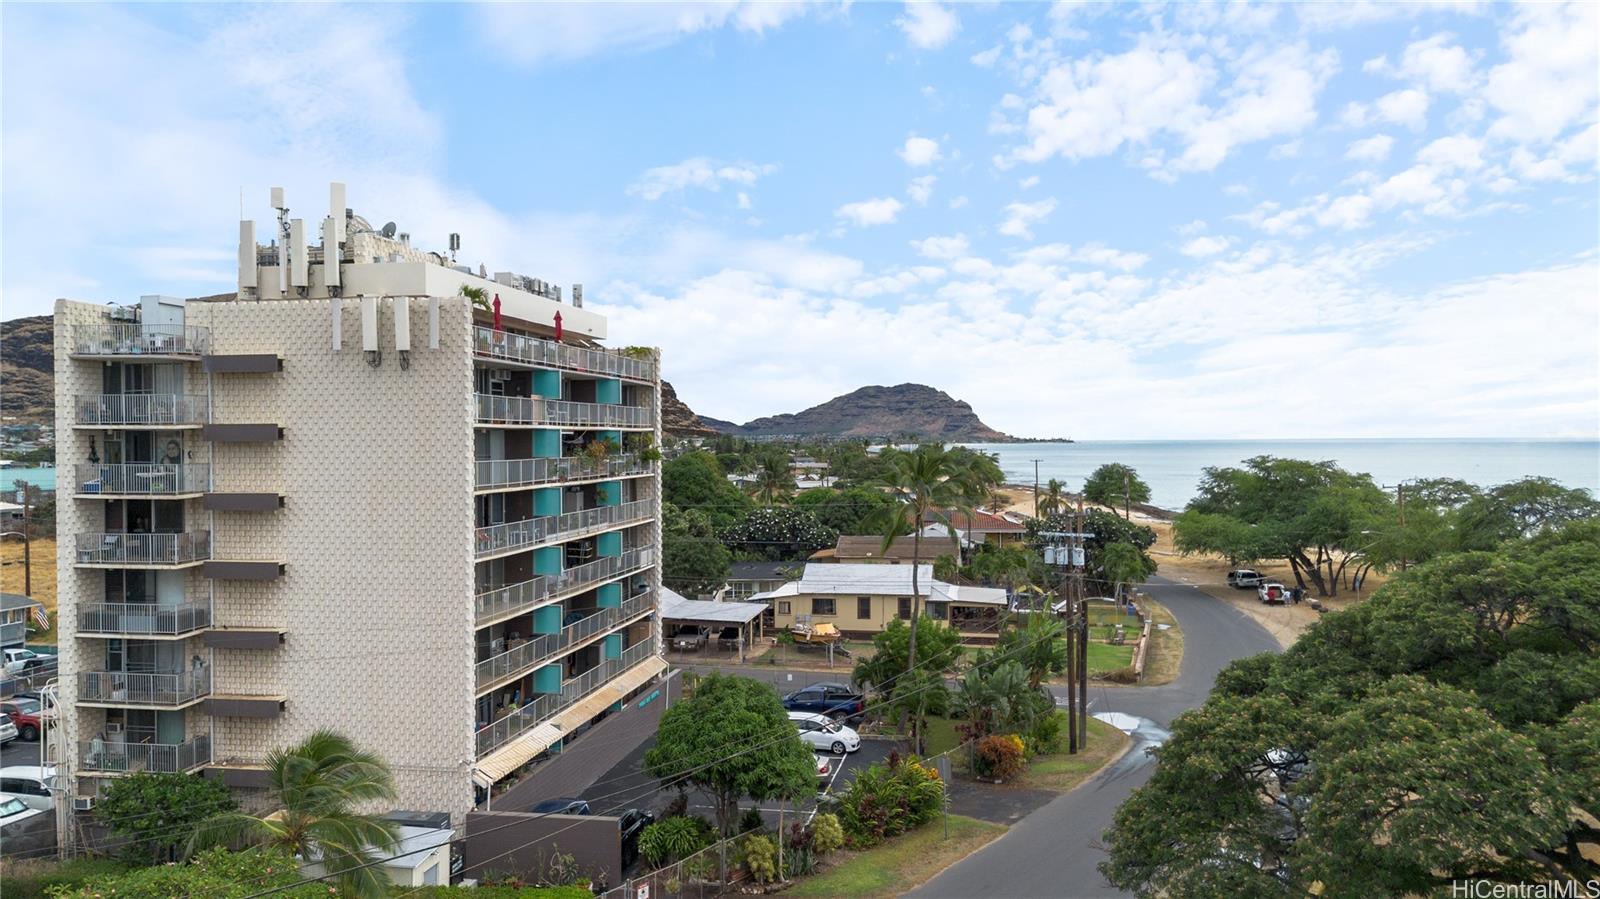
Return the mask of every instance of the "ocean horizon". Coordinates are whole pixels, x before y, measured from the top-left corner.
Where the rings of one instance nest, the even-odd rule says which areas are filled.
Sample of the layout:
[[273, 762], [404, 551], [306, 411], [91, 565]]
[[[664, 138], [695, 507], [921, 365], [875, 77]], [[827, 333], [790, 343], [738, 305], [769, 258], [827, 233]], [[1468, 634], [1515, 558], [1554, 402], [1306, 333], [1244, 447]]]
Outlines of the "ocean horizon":
[[1488, 487], [1529, 476], [1547, 476], [1563, 484], [1600, 494], [1600, 440], [1564, 439], [1338, 438], [1269, 440], [1092, 440], [1042, 443], [962, 444], [996, 455], [1008, 482], [1032, 485], [1036, 458], [1040, 486], [1055, 478], [1064, 481], [1071, 492], [1079, 491], [1088, 475], [1099, 465], [1116, 462], [1132, 466], [1151, 487], [1151, 505], [1179, 511], [1193, 498], [1205, 468], [1235, 466], [1254, 456], [1267, 455], [1316, 461], [1333, 461], [1348, 471], [1369, 473], [1378, 484], [1392, 486], [1404, 480], [1428, 477], [1451, 477]]

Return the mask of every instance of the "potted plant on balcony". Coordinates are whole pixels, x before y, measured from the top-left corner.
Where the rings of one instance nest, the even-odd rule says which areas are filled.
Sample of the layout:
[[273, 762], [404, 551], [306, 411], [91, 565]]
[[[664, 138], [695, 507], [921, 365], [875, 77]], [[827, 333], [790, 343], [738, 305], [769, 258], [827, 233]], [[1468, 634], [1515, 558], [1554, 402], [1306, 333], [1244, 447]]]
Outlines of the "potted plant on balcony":
[[662, 457], [661, 451], [655, 444], [653, 434], [646, 432], [637, 432], [630, 435], [626, 438], [629, 452], [641, 461], [651, 463], [660, 461]]

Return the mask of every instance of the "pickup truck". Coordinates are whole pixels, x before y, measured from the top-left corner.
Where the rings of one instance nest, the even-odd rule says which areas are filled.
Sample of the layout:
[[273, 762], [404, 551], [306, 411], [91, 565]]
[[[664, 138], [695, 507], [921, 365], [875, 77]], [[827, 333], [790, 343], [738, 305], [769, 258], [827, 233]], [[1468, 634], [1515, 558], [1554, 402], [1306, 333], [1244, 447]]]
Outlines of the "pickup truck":
[[707, 627], [692, 625], [681, 625], [671, 638], [671, 648], [676, 651], [699, 651], [705, 647], [709, 635]]
[[1266, 582], [1266, 577], [1253, 570], [1247, 569], [1228, 571], [1226, 579], [1227, 584], [1238, 589], [1258, 588]]
[[1264, 604], [1287, 604], [1290, 596], [1288, 589], [1283, 584], [1272, 582], [1262, 583], [1258, 588], [1258, 600]]

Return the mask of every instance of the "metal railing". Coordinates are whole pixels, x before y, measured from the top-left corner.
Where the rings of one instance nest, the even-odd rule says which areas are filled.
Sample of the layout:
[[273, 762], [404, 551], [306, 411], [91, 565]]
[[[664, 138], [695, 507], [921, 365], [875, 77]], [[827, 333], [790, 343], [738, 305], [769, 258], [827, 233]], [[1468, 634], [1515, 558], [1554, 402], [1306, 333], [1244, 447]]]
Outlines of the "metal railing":
[[187, 672], [165, 673], [79, 672], [78, 697], [80, 701], [176, 706], [188, 703], [211, 694], [210, 668], [202, 666]]
[[653, 358], [638, 358], [619, 351], [569, 346], [540, 338], [509, 333], [475, 325], [473, 349], [475, 355], [588, 374], [614, 376], [646, 381], [655, 380], [656, 364]]
[[21, 621], [0, 623], [0, 646], [8, 647], [16, 644], [20, 645], [26, 642], [27, 622]]
[[92, 603], [79, 605], [78, 631], [85, 633], [111, 633], [135, 635], [159, 635], [174, 636], [209, 627], [211, 623], [210, 608], [205, 604], [191, 603], [167, 607], [151, 603]]
[[210, 762], [212, 758], [210, 736], [200, 735], [179, 744], [167, 744], [136, 742], [112, 742], [101, 739], [78, 742], [78, 770], [101, 772], [130, 772], [183, 773]]
[[[579, 701], [603, 685], [651, 656], [653, 641], [648, 639], [623, 652], [618, 659], [604, 661], [594, 669], [564, 684], [561, 693], [544, 694], [502, 718], [478, 730], [476, 734], [477, 757], [481, 757], [531, 729], [567, 707]], [[575, 686], [580, 683], [587, 684], [589, 689], [580, 691]]]
[[655, 562], [654, 547], [646, 546], [628, 550], [617, 556], [604, 556], [593, 561], [572, 567], [553, 575], [542, 575], [514, 584], [489, 587], [475, 596], [476, 621], [480, 627], [487, 620], [515, 614], [565, 593], [580, 592], [603, 582], [647, 568]]
[[603, 607], [595, 609], [593, 613], [565, 626], [557, 633], [537, 636], [509, 650], [476, 663], [476, 685], [481, 692], [487, 685], [511, 676], [523, 674], [541, 665], [571, 647], [652, 608], [647, 595], [624, 601], [619, 607]]
[[582, 456], [501, 460], [479, 460], [475, 462], [475, 486], [480, 489], [527, 486], [597, 478], [615, 478], [651, 474], [655, 463], [643, 460], [633, 454], [619, 454], [597, 462]]
[[199, 356], [209, 352], [209, 329], [196, 326], [115, 322], [78, 326], [73, 329], [73, 355], [174, 355]]
[[128, 494], [157, 496], [204, 492], [209, 486], [210, 468], [208, 464], [126, 463], [122, 464], [80, 464], [76, 466], [76, 487], [78, 495], [109, 494]]
[[210, 559], [210, 531], [201, 530], [181, 533], [83, 533], [76, 535], [76, 563], [81, 564], [112, 565], [137, 565], [184, 564]]
[[583, 427], [618, 427], [639, 428], [650, 427], [652, 410], [643, 406], [567, 401], [533, 396], [529, 397], [476, 394], [476, 422], [490, 424], [511, 424]]
[[477, 528], [475, 538], [475, 554], [480, 557], [535, 545], [555, 537], [571, 539], [596, 530], [601, 530], [649, 518], [653, 513], [652, 503], [646, 499], [614, 506], [603, 506], [552, 516], [539, 517]]
[[75, 396], [75, 424], [91, 426], [151, 426], [204, 424], [207, 417], [206, 398], [202, 395], [168, 394], [91, 394]]

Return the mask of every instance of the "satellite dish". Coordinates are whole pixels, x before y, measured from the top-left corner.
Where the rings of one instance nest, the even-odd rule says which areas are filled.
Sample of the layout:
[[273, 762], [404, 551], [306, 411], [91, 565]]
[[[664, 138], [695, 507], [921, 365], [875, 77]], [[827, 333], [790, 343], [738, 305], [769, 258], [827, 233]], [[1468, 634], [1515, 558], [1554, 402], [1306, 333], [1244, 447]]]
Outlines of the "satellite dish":
[[396, 235], [397, 228], [396, 224], [391, 221], [384, 225], [380, 232], [381, 236], [385, 238], [392, 238]]

